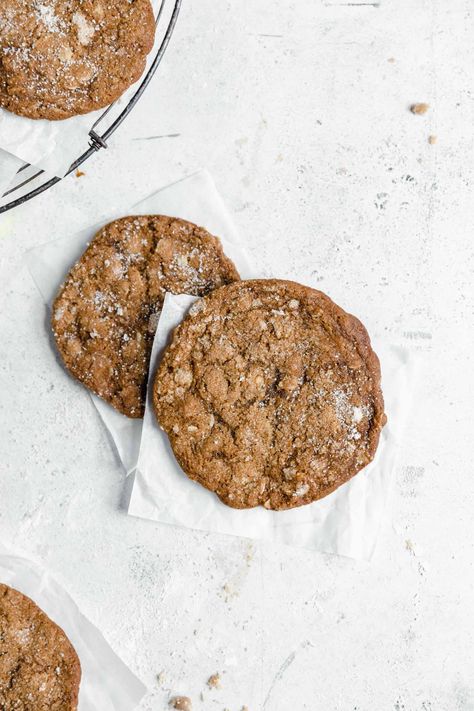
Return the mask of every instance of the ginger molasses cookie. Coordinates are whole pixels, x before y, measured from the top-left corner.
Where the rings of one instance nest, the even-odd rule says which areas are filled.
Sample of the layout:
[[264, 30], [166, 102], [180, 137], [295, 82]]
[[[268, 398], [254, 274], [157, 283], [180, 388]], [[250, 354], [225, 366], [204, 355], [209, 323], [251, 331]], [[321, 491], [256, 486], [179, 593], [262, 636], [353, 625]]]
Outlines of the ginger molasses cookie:
[[224, 254], [219, 239], [192, 223], [176, 218], [152, 215], [123, 217], [102, 228], [68, 275], [53, 305], [52, 326], [57, 347], [67, 369], [91, 390], [128, 417], [143, 417], [149, 362], [154, 334], [166, 291], [203, 296], [218, 287], [240, 278], [232, 262]]
[[186, 319], [178, 326], [158, 368], [153, 387], [154, 408], [160, 425], [168, 435], [176, 458], [187, 475], [215, 493], [228, 505], [237, 508], [263, 507], [278, 510], [307, 504], [328, 494], [352, 477], [373, 459], [385, 419], [379, 361], [372, 349], [367, 331], [356, 318], [346, 313], [321, 292], [289, 281], [255, 280], [240, 282], [223, 287], [195, 303]]
[[73, 711], [77, 710], [81, 670], [80, 662], [74, 649], [64, 633], [33, 601], [19, 592], [0, 583], [0, 708], [5, 711], [20, 709], [24, 711]]
[[145, 68], [146, 57], [154, 45], [155, 21], [150, 0], [0, 0], [0, 106], [20, 115], [35, 119], [63, 119], [104, 107], [116, 99], [141, 76]]

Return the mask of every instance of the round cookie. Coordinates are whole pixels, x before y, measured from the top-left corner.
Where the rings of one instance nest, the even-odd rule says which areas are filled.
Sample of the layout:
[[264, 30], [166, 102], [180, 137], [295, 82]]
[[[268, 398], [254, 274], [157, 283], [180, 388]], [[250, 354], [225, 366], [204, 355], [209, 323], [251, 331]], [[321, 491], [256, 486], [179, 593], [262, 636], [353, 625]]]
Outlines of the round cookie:
[[155, 20], [150, 0], [45, 0], [0, 0], [0, 106], [20, 115], [33, 119], [63, 119], [102, 108], [117, 99], [144, 72], [147, 55], [153, 47], [155, 31]]
[[158, 368], [153, 387], [154, 408], [160, 425], [168, 435], [176, 458], [187, 475], [218, 495], [224, 503], [235, 508], [248, 508], [260, 505], [277, 511], [309, 503], [325, 496], [352, 477], [374, 458], [381, 430], [386, 420], [380, 383], [380, 366], [365, 328], [356, 318], [346, 313], [323, 293], [293, 282], [276, 280], [253, 280], [224, 286], [194, 304], [185, 320], [178, 326]]
[[53, 305], [52, 326], [58, 350], [69, 372], [122, 413], [133, 418], [143, 417], [149, 364], [154, 334], [166, 291], [201, 296], [220, 286], [240, 278], [233, 264], [224, 254], [219, 240], [204, 229], [184, 220], [162, 216], [129, 216], [112, 222], [101, 229], [66, 278]]
[[74, 649], [64, 633], [33, 601], [19, 592], [0, 583], [0, 708], [9, 711], [15, 709], [26, 711], [49, 711], [54, 708], [63, 711], [73, 711], [77, 710], [81, 670], [79, 659]]

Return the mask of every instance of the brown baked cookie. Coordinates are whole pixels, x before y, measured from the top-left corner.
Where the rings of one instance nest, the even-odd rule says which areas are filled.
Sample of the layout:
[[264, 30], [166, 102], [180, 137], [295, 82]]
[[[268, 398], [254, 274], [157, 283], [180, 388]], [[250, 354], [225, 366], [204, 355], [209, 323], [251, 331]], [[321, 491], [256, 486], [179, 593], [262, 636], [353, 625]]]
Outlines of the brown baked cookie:
[[24, 711], [73, 711], [77, 710], [81, 670], [79, 659], [74, 649], [64, 633], [33, 601], [19, 592], [0, 583], [0, 710], [5, 711], [13, 711], [17, 709]]
[[237, 508], [264, 507], [277, 510], [303, 505], [325, 496], [352, 477], [374, 458], [381, 430], [386, 421], [380, 384], [380, 366], [365, 329], [356, 318], [346, 313], [321, 292], [289, 281], [253, 280], [224, 286], [193, 305], [187, 318], [178, 326], [160, 364], [154, 383], [153, 400], [158, 421], [168, 435], [177, 460], [188, 476], [214, 492], [228, 505]]
[[104, 107], [119, 97], [144, 72], [147, 55], [154, 45], [155, 21], [150, 0], [0, 0], [0, 106], [20, 115], [33, 119], [63, 119]]
[[161, 216], [130, 216], [114, 221], [100, 230], [75, 266], [71, 269], [53, 305], [52, 326], [57, 346], [66, 367], [75, 377], [125, 415], [135, 418], [143, 417], [150, 355], [154, 334], [166, 291], [203, 296], [215, 288], [240, 278], [233, 264], [224, 254], [219, 239], [192, 223], [176, 218]]

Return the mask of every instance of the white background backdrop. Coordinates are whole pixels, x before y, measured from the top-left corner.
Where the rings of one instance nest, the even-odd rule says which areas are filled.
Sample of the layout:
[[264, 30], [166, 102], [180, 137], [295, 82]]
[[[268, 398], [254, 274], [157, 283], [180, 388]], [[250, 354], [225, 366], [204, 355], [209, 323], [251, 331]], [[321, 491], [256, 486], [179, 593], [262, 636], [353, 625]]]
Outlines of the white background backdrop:
[[[47, 194], [0, 219], [0, 429], [1, 435], [0, 536], [3, 543], [44, 563], [64, 585], [121, 656], [151, 689], [140, 711], [164, 710], [170, 693], [188, 693], [198, 711], [239, 711], [245, 703], [251, 711], [472, 711], [474, 707], [473, 652], [474, 622], [474, 486], [472, 457], [474, 365], [472, 355], [474, 332], [473, 241], [474, 53], [471, 0], [383, 0], [378, 4], [313, 0], [255, 2], [184, 0], [181, 18], [157, 78], [107, 150], [85, 165], [86, 176], [68, 179]], [[124, 480], [115, 454], [86, 392], [61, 371], [48, 340], [43, 303], [23, 266], [23, 253], [33, 245], [74, 232], [117, 206], [128, 204], [202, 166], [209, 168], [252, 255], [266, 276], [290, 277], [322, 289], [365, 322], [370, 332], [421, 351], [422, 373], [394, 484], [392, 511], [371, 564], [309, 552], [177, 529], [126, 517], [120, 508]], [[222, 672], [222, 690], [211, 692], [204, 687], [209, 674]], [[407, 110], [414, 101], [428, 101], [432, 109], [422, 118]], [[439, 136], [437, 145], [427, 144], [430, 133]]]

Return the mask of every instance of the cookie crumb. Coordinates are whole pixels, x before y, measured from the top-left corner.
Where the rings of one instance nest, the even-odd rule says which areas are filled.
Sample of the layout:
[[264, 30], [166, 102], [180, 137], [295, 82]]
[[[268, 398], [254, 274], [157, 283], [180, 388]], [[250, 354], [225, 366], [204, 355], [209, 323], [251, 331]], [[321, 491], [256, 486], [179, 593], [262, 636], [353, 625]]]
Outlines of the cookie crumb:
[[239, 597], [239, 593], [234, 587], [231, 583], [225, 583], [222, 588], [224, 594], [223, 596], [226, 602], [227, 602], [231, 599], [237, 597]]
[[386, 60], [390, 63], [395, 63], [395, 61], [396, 61], [394, 57], [391, 57]]
[[77, 169], [75, 173], [75, 175], [78, 179], [79, 178], [86, 175], [86, 173], [85, 172], [78, 169]]
[[157, 674], [157, 681], [159, 685], [163, 685], [166, 679], [165, 674], [162, 670], [161, 672]]
[[209, 677], [207, 684], [209, 688], [213, 688], [217, 689], [221, 688], [221, 678], [218, 672]]
[[410, 106], [410, 110], [413, 114], [418, 115], [422, 115], [426, 114], [430, 107], [430, 105], [426, 103], [422, 102], [418, 103], [415, 103]]
[[428, 139], [428, 143], [431, 145], [433, 145], [437, 143], [438, 137], [435, 135], [430, 135]]
[[175, 709], [178, 711], [192, 711], [192, 703], [190, 698], [185, 696], [176, 696], [171, 699], [169, 703], [170, 707]]
[[241, 710], [242, 711], [249, 711], [249, 708], [247, 706], [243, 706]]
[[247, 553], [246, 551], [245, 559], [248, 567], [249, 566], [250, 567], [255, 555], [255, 548], [253, 543], [249, 543], [247, 549]]

